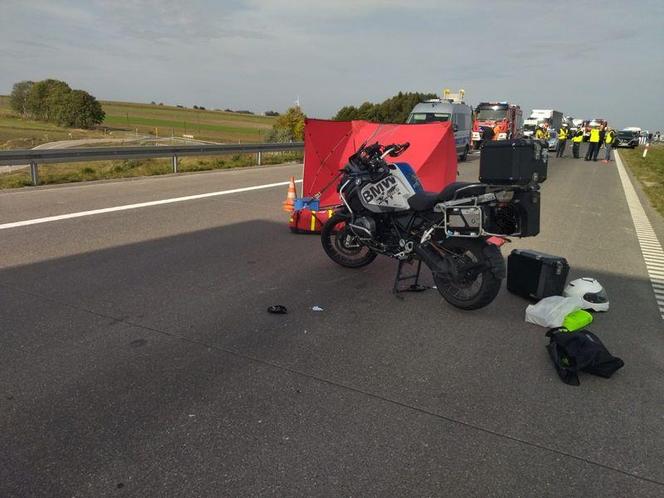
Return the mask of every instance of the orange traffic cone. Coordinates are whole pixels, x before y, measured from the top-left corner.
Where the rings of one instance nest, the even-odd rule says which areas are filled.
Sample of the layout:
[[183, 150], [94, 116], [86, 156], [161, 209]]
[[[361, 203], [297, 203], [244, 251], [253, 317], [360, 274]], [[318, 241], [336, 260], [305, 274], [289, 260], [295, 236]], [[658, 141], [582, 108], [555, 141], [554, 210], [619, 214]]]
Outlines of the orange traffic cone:
[[297, 194], [294, 177], [291, 177], [288, 189], [287, 197], [282, 206], [285, 212], [293, 212], [295, 207], [295, 201], [297, 197]]

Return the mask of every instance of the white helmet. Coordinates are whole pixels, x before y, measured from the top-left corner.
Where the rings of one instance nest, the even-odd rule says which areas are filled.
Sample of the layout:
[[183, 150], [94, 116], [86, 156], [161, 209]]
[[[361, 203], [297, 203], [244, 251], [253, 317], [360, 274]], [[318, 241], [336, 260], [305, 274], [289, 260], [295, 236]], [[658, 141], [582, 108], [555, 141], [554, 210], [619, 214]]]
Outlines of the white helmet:
[[564, 290], [563, 295], [566, 297], [578, 297], [582, 299], [584, 303], [584, 309], [591, 309], [595, 311], [608, 311], [609, 307], [609, 301], [606, 293], [603, 287], [595, 278], [584, 277], [575, 280], [569, 283]]

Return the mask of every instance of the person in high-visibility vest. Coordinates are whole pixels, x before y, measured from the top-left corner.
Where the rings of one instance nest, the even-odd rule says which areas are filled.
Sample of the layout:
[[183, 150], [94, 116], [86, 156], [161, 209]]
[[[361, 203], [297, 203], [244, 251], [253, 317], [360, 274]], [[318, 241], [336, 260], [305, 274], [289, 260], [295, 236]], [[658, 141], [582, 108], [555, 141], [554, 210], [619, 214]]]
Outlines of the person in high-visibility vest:
[[559, 129], [558, 134], [558, 144], [557, 146], [556, 157], [563, 157], [564, 151], [566, 146], [566, 142], [568, 137], [568, 129], [567, 124], [563, 124], [561, 128]]
[[572, 138], [573, 146], [572, 153], [573, 151], [573, 157], [578, 159], [580, 156], [579, 152], [580, 150], [580, 146], [583, 140], [584, 136], [584, 131], [582, 127], [579, 127]]
[[604, 142], [605, 152], [605, 158], [602, 162], [607, 163], [611, 160], [611, 151], [612, 145], [615, 139], [615, 131], [607, 126]]
[[541, 140], [545, 139], [546, 132], [543, 126], [542, 125], [538, 125], [535, 132], [535, 138]]
[[588, 149], [585, 156], [585, 160], [588, 161], [592, 160], [595, 161], [597, 156], [596, 151], [598, 151], [600, 146], [600, 128], [592, 128], [590, 131], [590, 135], [588, 143]]

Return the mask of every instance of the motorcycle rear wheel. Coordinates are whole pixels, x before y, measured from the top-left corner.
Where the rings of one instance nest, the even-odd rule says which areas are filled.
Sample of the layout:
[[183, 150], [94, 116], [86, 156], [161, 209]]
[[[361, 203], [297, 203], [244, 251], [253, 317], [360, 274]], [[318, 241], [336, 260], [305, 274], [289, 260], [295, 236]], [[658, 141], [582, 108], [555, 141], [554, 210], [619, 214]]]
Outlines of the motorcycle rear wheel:
[[366, 246], [362, 245], [346, 226], [347, 217], [339, 214], [335, 214], [326, 222], [321, 231], [321, 240], [323, 248], [328, 257], [338, 264], [348, 268], [359, 268], [368, 265], [376, 258], [377, 254]]
[[[441, 296], [450, 304], [460, 309], [469, 310], [479, 309], [488, 305], [494, 300], [500, 290], [501, 279], [496, 277], [493, 270], [489, 268], [475, 275], [470, 274], [455, 281], [448, 275], [434, 274], [434, 281]], [[438, 246], [453, 258], [457, 266], [469, 264], [480, 264], [486, 262], [490, 263], [499, 259], [502, 260], [500, 249], [481, 240], [463, 239], [447, 239]]]

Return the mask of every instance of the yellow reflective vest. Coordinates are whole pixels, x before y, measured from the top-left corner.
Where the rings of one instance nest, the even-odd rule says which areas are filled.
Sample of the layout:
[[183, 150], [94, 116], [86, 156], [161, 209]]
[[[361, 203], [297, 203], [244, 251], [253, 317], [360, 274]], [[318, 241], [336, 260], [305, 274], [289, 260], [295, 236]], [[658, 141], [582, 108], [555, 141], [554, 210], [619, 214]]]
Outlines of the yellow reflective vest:
[[545, 133], [544, 129], [540, 128], [537, 128], [535, 134], [535, 138], [540, 139], [544, 139], [545, 137]]
[[615, 136], [615, 132], [612, 130], [608, 130], [605, 135], [605, 143], [608, 144], [612, 144], [614, 140]]
[[597, 128], [593, 128], [592, 130], [591, 128], [589, 142], [594, 143], [599, 143], [600, 139], [600, 130]]
[[572, 139], [573, 142], [576, 143], [581, 143], [583, 140], [583, 132], [582, 130], [578, 130]]
[[567, 136], [568, 130], [565, 128], [561, 128], [558, 133], [558, 136], [559, 140], [565, 140], [569, 137]]

